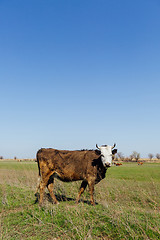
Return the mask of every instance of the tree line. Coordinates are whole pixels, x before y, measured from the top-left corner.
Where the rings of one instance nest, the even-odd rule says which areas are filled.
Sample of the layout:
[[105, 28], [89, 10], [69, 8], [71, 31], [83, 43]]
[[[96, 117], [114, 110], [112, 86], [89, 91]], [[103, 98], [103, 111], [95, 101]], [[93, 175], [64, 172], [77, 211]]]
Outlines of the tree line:
[[[138, 162], [138, 161], [140, 158], [140, 153], [139, 153], [135, 151], [133, 151], [133, 152], [129, 157], [125, 157], [123, 153], [122, 152], [118, 152], [116, 155], [114, 160], [129, 161], [134, 161]], [[154, 155], [155, 154], [150, 153], [149, 152], [148, 157], [151, 161], [154, 157], [158, 159], [159, 161], [160, 157], [160, 154], [158, 153]], [[0, 160], [2, 160], [5, 158], [2, 156], [0, 156]], [[17, 160], [17, 157], [14, 157], [14, 160]]]
[[[140, 158], [140, 153], [139, 153], [135, 151], [133, 151], [133, 152], [129, 157], [125, 157], [123, 153], [122, 152], [118, 152], [116, 158], [115, 156], [115, 160], [128, 161], [134, 161], [138, 162]], [[160, 154], [158, 153], [154, 155], [155, 154], [149, 153], [148, 156], [149, 160], [152, 160], [154, 157], [158, 159], [159, 161], [160, 157]]]

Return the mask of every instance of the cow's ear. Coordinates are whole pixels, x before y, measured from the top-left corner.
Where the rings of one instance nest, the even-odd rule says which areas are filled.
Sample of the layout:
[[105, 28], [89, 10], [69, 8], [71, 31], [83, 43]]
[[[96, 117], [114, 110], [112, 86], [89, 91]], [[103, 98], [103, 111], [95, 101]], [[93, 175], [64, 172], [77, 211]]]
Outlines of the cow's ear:
[[112, 150], [112, 153], [113, 155], [117, 153], [117, 149], [113, 149], [115, 150]]

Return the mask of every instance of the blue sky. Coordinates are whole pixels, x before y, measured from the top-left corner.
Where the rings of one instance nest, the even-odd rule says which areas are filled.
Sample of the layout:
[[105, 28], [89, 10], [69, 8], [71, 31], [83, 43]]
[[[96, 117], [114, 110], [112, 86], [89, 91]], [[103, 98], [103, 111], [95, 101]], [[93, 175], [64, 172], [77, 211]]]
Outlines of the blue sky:
[[124, 0], [76, 0], [26, 0], [22, 1], [18, 0], [0, 0], [0, 107], [1, 113], [0, 136], [0, 155], [6, 158], [11, 158], [15, 156], [22, 158], [30, 158], [35, 157], [36, 151], [42, 147], [51, 147], [61, 149], [70, 149], [95, 148], [95, 144], [112, 144], [116, 141], [118, 150], [128, 156], [134, 151], [140, 152], [143, 158], [150, 153], [160, 153], [160, 95], [160, 2], [156, 0], [136, 0], [132, 1]]

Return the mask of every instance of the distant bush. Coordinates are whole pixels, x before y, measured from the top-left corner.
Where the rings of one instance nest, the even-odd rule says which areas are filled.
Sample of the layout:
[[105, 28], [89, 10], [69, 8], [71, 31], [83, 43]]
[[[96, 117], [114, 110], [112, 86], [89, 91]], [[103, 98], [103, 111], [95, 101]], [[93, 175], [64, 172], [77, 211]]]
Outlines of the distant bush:
[[130, 161], [134, 161], [133, 160], [134, 157], [132, 153], [129, 157]]
[[157, 160], [158, 159], [160, 159], [160, 154], [158, 152], [156, 155]]
[[0, 156], [0, 160], [4, 159], [3, 158], [3, 156]]
[[149, 152], [148, 156], [150, 160], [152, 159], [154, 155], [150, 153]]
[[119, 160], [120, 159], [121, 161], [124, 160], [124, 156], [122, 152], [118, 152], [117, 155]]
[[126, 162], [130, 162], [130, 160], [131, 162], [130, 157], [125, 157], [124, 160]]

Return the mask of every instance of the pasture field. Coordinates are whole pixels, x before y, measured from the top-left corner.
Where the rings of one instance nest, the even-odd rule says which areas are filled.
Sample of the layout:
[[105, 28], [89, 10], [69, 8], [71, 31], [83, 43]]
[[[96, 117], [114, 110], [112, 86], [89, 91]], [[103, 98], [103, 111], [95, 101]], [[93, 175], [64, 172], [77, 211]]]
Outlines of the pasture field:
[[34, 192], [36, 188], [38, 172], [37, 163], [33, 162], [0, 161], [0, 238], [5, 240], [10, 239], [43, 239], [108, 239], [160, 239], [160, 163], [144, 163], [141, 167], [134, 163], [126, 163], [119, 167], [114, 166], [108, 169], [105, 179], [95, 186], [95, 196], [96, 204], [94, 207], [89, 204], [90, 197], [87, 189], [81, 198], [81, 202], [77, 205], [75, 201], [81, 182], [63, 183], [55, 179], [55, 193], [60, 203], [59, 205], [53, 205], [46, 189], [44, 207], [40, 208], [38, 204], [35, 200]]

